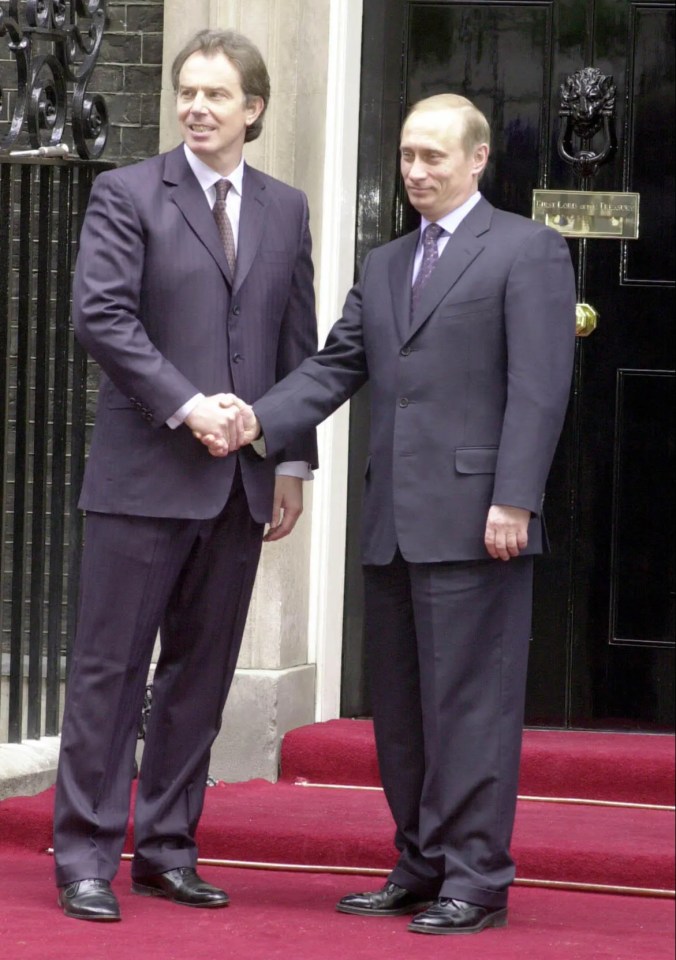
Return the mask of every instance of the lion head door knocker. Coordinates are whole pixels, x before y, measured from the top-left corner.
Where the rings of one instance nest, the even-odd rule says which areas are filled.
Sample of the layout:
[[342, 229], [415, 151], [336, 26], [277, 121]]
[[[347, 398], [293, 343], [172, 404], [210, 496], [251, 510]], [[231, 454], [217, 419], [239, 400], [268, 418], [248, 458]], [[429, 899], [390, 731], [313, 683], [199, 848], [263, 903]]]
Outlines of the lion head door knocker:
[[[605, 76], [596, 67], [585, 67], [570, 75], [561, 86], [561, 101], [559, 113], [561, 122], [558, 144], [558, 152], [562, 159], [571, 164], [578, 179], [593, 177], [601, 166], [612, 159], [617, 149], [617, 139], [615, 129], [615, 103], [616, 87], [612, 76]], [[598, 135], [602, 136], [599, 150], [592, 149], [592, 142]], [[573, 145], [574, 136], [579, 140], [578, 150]]]

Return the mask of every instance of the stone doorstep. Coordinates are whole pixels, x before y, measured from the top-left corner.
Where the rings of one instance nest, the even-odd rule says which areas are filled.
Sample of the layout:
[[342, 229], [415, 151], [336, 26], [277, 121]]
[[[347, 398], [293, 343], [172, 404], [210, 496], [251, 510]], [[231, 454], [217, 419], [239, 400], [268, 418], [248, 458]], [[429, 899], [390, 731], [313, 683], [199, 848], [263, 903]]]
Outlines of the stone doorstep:
[[[289, 730], [314, 722], [315, 668], [313, 664], [278, 670], [237, 670], [224, 715], [223, 729], [212, 749], [211, 776], [233, 782], [255, 778], [277, 779], [281, 739]], [[0, 801], [12, 796], [30, 796], [49, 788], [55, 782], [60, 738], [56, 736], [24, 741], [19, 744], [0, 743]], [[136, 758], [141, 758], [141, 744]]]
[[55, 781], [60, 741], [60, 736], [42, 738], [38, 740], [26, 740], [19, 744], [0, 743], [0, 801], [12, 796], [32, 796], [52, 786]]
[[229, 782], [238, 782], [261, 778], [275, 782], [278, 778], [281, 740], [290, 730], [312, 723], [315, 717], [316, 668], [314, 664], [303, 664], [297, 666], [273, 670], [259, 669], [237, 669], [223, 716], [222, 730], [216, 739], [211, 752], [210, 774], [214, 779]]

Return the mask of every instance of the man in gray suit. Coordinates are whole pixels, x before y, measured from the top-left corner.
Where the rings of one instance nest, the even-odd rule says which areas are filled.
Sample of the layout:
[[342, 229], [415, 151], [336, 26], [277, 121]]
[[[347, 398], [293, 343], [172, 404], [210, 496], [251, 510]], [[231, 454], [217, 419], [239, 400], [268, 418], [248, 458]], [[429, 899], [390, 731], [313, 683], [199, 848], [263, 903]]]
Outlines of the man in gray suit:
[[307, 200], [302, 193], [251, 168], [242, 159], [243, 144], [258, 137], [269, 98], [269, 76], [258, 49], [235, 32], [202, 31], [178, 55], [172, 71], [184, 144], [166, 154], [97, 177], [83, 227], [74, 285], [73, 318], [77, 337], [100, 365], [102, 373], [98, 409], [80, 504], [87, 514], [79, 619], [69, 678], [55, 806], [55, 859], [59, 901], [68, 917], [97, 921], [118, 920], [119, 906], [110, 884], [117, 870], [126, 830], [136, 737], [151, 654], [160, 627], [161, 647], [136, 800], [133, 891], [195, 907], [223, 907], [229, 897], [197, 875], [195, 834], [203, 803], [210, 754], [237, 659], [262, 541], [278, 540], [291, 531], [302, 509], [302, 482], [317, 459], [314, 430], [302, 431], [269, 462], [249, 450], [215, 461], [192, 433], [207, 430], [226, 448], [237, 447], [241, 424], [230, 402], [230, 390], [253, 401], [316, 350], [316, 327]]
[[[543, 549], [541, 514], [545, 483], [567, 408], [574, 352], [575, 284], [567, 243], [554, 230], [492, 207], [477, 190], [489, 154], [489, 128], [484, 116], [465, 98], [448, 94], [416, 103], [404, 124], [401, 139], [401, 171], [411, 203], [422, 216], [421, 229], [372, 251], [323, 349], [243, 413], [247, 439], [259, 438], [269, 456], [330, 414], [368, 380], [371, 393], [371, 431], [363, 516], [366, 643], [380, 771], [397, 829], [398, 863], [382, 891], [348, 896], [337, 905], [342, 912], [376, 917], [420, 912], [408, 929], [431, 934], [470, 933], [506, 924], [508, 888], [515, 874], [509, 850], [515, 810], [531, 617], [533, 556]], [[222, 453], [219, 439], [201, 434], [214, 457]]]

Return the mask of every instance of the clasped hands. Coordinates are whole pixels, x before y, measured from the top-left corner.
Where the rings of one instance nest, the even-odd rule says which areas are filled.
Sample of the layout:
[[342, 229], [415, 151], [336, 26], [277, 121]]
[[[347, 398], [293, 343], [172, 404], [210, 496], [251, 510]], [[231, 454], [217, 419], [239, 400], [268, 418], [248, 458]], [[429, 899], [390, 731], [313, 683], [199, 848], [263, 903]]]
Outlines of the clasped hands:
[[233, 394], [217, 394], [200, 400], [187, 417], [185, 421], [195, 438], [205, 445], [212, 456], [224, 457], [257, 439], [260, 435], [260, 425], [252, 409], [249, 405]]

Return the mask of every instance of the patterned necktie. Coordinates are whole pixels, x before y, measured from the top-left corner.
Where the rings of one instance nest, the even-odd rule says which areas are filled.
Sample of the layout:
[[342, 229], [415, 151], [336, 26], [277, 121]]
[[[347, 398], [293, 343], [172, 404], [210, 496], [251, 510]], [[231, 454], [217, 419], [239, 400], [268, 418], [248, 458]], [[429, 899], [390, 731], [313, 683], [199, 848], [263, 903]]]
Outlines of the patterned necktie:
[[215, 185], [217, 199], [213, 208], [213, 213], [221, 237], [226, 257], [231, 273], [234, 278], [236, 262], [236, 251], [233, 230], [226, 208], [226, 198], [231, 185], [230, 181], [221, 178]]
[[411, 301], [411, 316], [413, 316], [421, 295], [422, 290], [429, 279], [439, 258], [437, 243], [438, 239], [445, 232], [437, 223], [431, 223], [426, 228], [423, 234], [423, 256], [419, 271], [412, 286]]

